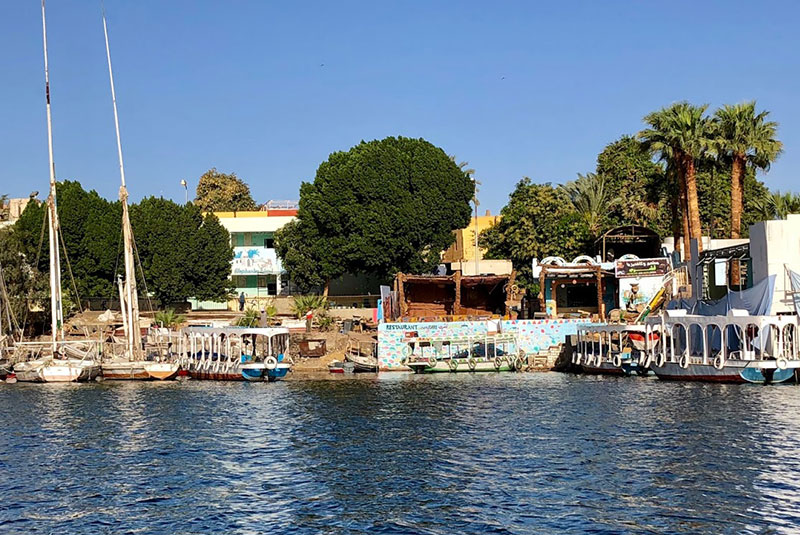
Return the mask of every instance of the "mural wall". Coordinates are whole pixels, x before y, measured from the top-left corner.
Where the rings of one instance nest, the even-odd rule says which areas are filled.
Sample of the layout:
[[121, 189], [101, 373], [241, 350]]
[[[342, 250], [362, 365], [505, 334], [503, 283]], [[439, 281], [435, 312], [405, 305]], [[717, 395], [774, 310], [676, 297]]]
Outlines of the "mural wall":
[[526, 353], [535, 353], [563, 343], [567, 336], [577, 334], [577, 326], [591, 323], [584, 319], [550, 319], [548, 320], [500, 320], [453, 322], [381, 323], [378, 328], [378, 345], [379, 365], [382, 370], [400, 370], [407, 369], [401, 363], [403, 356], [403, 350], [408, 344], [408, 340], [419, 337], [432, 338], [478, 337], [501, 332], [516, 332], [519, 345]]

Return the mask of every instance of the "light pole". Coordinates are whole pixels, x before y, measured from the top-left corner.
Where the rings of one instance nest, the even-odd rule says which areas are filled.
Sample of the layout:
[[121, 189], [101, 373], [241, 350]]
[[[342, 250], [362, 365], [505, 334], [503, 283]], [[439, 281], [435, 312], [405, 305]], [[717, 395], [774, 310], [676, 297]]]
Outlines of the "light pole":
[[180, 183], [184, 188], [185, 190], [185, 204], [188, 204], [188, 184], [186, 180], [184, 179], [182, 179]]
[[479, 235], [478, 214], [478, 209], [479, 203], [477, 195], [479, 190], [478, 191], [478, 186], [479, 182], [474, 178], [472, 178], [475, 185], [473, 201], [475, 206], [475, 237], [474, 242], [475, 252], [474, 250], [475, 258], [475, 274], [476, 276], [480, 275], [479, 266], [479, 250], [478, 239]]

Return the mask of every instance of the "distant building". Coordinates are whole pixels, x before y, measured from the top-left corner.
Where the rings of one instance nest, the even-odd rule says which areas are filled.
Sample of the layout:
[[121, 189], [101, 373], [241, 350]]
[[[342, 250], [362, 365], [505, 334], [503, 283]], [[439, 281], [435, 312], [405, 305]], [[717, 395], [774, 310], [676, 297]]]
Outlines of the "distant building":
[[446, 265], [449, 272], [453, 273], [459, 272], [463, 275], [477, 275], [481, 274], [502, 275], [510, 275], [513, 268], [510, 260], [484, 260], [485, 248], [477, 248], [478, 266], [476, 273], [475, 261], [476, 253], [475, 241], [476, 231], [480, 236], [480, 233], [499, 223], [501, 219], [501, 215], [493, 215], [487, 210], [485, 215], [471, 218], [470, 224], [465, 228], [454, 231], [455, 241], [442, 255], [442, 263]]
[[14, 224], [19, 218], [32, 198], [31, 196], [26, 198], [12, 198], [5, 201], [4, 206], [0, 207], [0, 228]]
[[239, 296], [244, 293], [247, 306], [260, 303], [287, 291], [288, 281], [274, 247], [275, 233], [281, 228], [296, 217], [298, 205], [296, 201], [269, 201], [257, 211], [215, 212], [221, 223], [229, 232], [234, 250], [234, 258], [232, 262], [231, 277], [235, 287], [236, 298], [231, 303], [192, 302], [194, 309], [211, 309], [228, 308], [237, 309]]

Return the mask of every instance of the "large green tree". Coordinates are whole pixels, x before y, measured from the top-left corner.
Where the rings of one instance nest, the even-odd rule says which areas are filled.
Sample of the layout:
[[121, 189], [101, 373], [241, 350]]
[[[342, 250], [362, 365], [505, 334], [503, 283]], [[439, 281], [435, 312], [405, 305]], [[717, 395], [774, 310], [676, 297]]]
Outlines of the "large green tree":
[[222, 211], [239, 211], [256, 210], [257, 206], [251, 195], [249, 186], [234, 173], [227, 174], [218, 172], [214, 167], [200, 177], [196, 192], [197, 196], [193, 203], [205, 212]]
[[747, 168], [767, 170], [782, 151], [782, 143], [776, 139], [778, 123], [767, 120], [769, 111], [756, 112], [756, 102], [752, 101], [733, 105], [724, 105], [714, 113], [714, 146], [719, 156], [730, 162], [730, 238], [739, 238], [741, 234], [745, 177]]
[[542, 184], [533, 183], [529, 178], [523, 178], [516, 186], [510, 196], [508, 204], [502, 209], [500, 222], [481, 233], [481, 243], [487, 250], [486, 258], [511, 259], [521, 281], [531, 289], [536, 282], [531, 279], [531, 261], [535, 258], [542, 259], [548, 256], [561, 256], [569, 260], [576, 255], [591, 251], [590, 234], [586, 223], [575, 210], [565, 191], [548, 183]]
[[363, 142], [346, 152], [335, 152], [319, 166], [314, 181], [303, 183], [300, 189], [300, 203], [296, 222], [286, 226], [276, 234], [278, 253], [291, 279], [301, 285], [320, 284], [345, 273], [368, 273], [389, 279], [398, 272], [425, 273], [440, 262], [440, 253], [454, 241], [453, 230], [465, 227], [470, 221], [470, 202], [474, 193], [474, 181], [443, 150], [422, 139], [390, 137], [382, 140]]
[[228, 296], [232, 288], [229, 278], [231, 261], [233, 256], [229, 233], [220, 225], [218, 220], [213, 214], [203, 215], [199, 207], [190, 204], [183, 206], [162, 198], [150, 197], [131, 207], [131, 221], [138, 254], [144, 273], [144, 280], [139, 283], [140, 291], [146, 290], [158, 299], [163, 305], [183, 301], [190, 297], [211, 300], [222, 300]]

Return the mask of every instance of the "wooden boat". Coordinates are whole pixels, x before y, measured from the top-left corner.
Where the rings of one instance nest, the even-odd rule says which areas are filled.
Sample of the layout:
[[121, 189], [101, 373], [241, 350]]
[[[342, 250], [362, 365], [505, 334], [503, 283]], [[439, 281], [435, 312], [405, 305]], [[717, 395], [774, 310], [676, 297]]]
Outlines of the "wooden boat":
[[52, 119], [51, 112], [45, 7], [42, 1], [42, 17], [47, 129], [48, 135], [50, 190], [46, 203], [49, 244], [49, 273], [51, 324], [52, 341], [45, 344], [38, 342], [20, 342], [15, 344], [14, 359], [14, 371], [18, 381], [43, 382], [60, 382], [87, 381], [96, 377], [100, 370], [96, 360], [98, 353], [91, 348], [65, 341], [61, 279], [61, 271], [59, 239], [59, 225], [56, 198], [56, 183], [53, 153]]
[[335, 360], [328, 364], [328, 369], [330, 373], [343, 374], [345, 373], [344, 366], [342, 361]]
[[274, 381], [286, 376], [291, 367], [291, 361], [286, 355], [289, 342], [289, 329], [280, 327], [264, 328], [234, 327], [189, 327], [182, 330], [182, 342], [178, 352], [182, 355], [180, 364], [193, 379], [232, 381]]
[[363, 341], [348, 341], [348, 345], [345, 354], [345, 360], [353, 364], [354, 371], [358, 373], [378, 373], [377, 345], [377, 341], [361, 342]]
[[684, 310], [669, 310], [658, 318], [650, 318], [647, 323], [648, 329], [660, 334], [660, 343], [653, 344], [648, 353], [648, 359], [652, 364], [652, 368], [660, 379], [672, 380], [767, 384], [784, 382], [794, 378], [800, 366], [800, 352], [798, 348], [798, 316], [750, 316], [744, 311], [732, 310], [727, 316], [706, 316], [690, 315]]
[[409, 342], [405, 352], [403, 364], [409, 367], [416, 373], [433, 373], [522, 371], [527, 368], [527, 360], [524, 352], [519, 348], [516, 336], [511, 333], [499, 333], [499, 334], [457, 338], [417, 338]]
[[144, 366], [145, 371], [150, 379], [157, 380], [171, 380], [176, 378], [180, 370], [180, 365], [176, 362], [146, 362]]
[[603, 324], [579, 327], [577, 334], [577, 347], [572, 359], [572, 363], [580, 368], [584, 373], [626, 376], [634, 374], [644, 376], [650, 373], [649, 365], [646, 361], [646, 348], [655, 343], [658, 338], [656, 333], [648, 333], [645, 324]]

